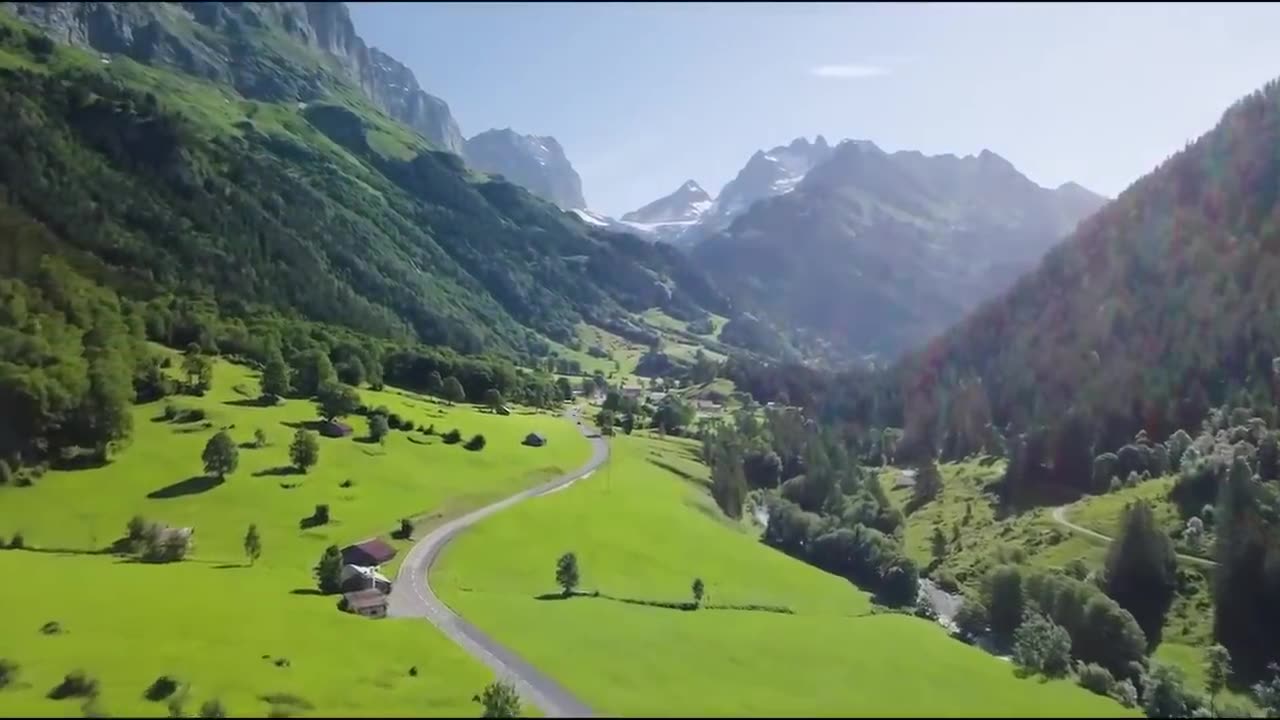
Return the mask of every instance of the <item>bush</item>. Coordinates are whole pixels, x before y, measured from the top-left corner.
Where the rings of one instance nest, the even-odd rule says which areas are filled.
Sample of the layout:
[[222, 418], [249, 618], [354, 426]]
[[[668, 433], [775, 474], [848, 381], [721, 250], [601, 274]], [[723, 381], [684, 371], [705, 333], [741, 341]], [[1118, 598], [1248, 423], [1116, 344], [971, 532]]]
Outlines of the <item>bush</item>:
[[434, 424], [430, 424], [422, 429], [422, 433], [429, 436], [435, 434]]
[[206, 701], [200, 706], [199, 715], [200, 718], [223, 718], [227, 717], [227, 712], [221, 701], [215, 698]]
[[14, 682], [18, 677], [20, 670], [20, 666], [15, 662], [4, 658], [0, 658], [0, 689], [3, 689]]
[[406, 432], [412, 432], [415, 428], [415, 423], [411, 420], [405, 420], [402, 424], [402, 430]]
[[978, 599], [966, 598], [955, 614], [954, 620], [962, 638], [972, 641], [986, 633], [988, 628], [988, 617], [987, 608]]
[[445, 444], [457, 444], [461, 439], [461, 432], [456, 428], [449, 431], [442, 436], [442, 439]]
[[943, 569], [934, 574], [934, 581], [937, 586], [944, 591], [953, 594], [959, 592], [959, 584], [954, 574], [949, 570]]
[[375, 414], [368, 419], [369, 432], [370, 438], [376, 442], [382, 442], [389, 431], [389, 425], [386, 416]]
[[1094, 663], [1077, 663], [1076, 671], [1078, 684], [1096, 694], [1106, 696], [1111, 694], [1115, 685], [1114, 678], [1108, 670]]
[[60, 623], [56, 621], [50, 621], [41, 626], [40, 632], [45, 635], [58, 635], [62, 633], [62, 629]]
[[1014, 661], [1021, 667], [1030, 672], [1038, 672], [1050, 677], [1057, 677], [1065, 675], [1070, 666], [1071, 639], [1067, 631], [1039, 613], [1030, 613], [1014, 633]]
[[316, 505], [312, 516], [318, 524], [327, 524], [330, 520], [330, 508], [328, 504], [323, 503]]
[[474, 451], [482, 450], [486, 444], [486, 438], [481, 434], [477, 434], [470, 439], [464, 446], [467, 450]]
[[1125, 679], [1114, 684], [1110, 696], [1126, 708], [1131, 708], [1136, 706], [1138, 702], [1137, 692], [1133, 683], [1129, 680]]
[[9, 546], [10, 549], [25, 549], [25, 539], [21, 532], [16, 532], [11, 539]]
[[63, 681], [47, 694], [50, 699], [58, 700], [73, 697], [81, 697], [90, 698], [96, 696], [99, 691], [98, 681], [81, 670], [75, 670], [65, 676]]
[[1203, 700], [1186, 688], [1181, 671], [1173, 666], [1155, 663], [1150, 671], [1142, 680], [1142, 703], [1144, 712], [1151, 718], [1178, 718], [1191, 716], [1193, 712], [1204, 706]]
[[413, 524], [408, 518], [400, 519], [400, 523], [398, 529], [392, 533], [395, 538], [402, 539], [407, 539], [412, 536], [413, 528]]
[[13, 480], [14, 474], [8, 462], [0, 459], [0, 485], [8, 484]]
[[387, 417], [387, 424], [392, 429], [403, 429], [403, 419], [396, 413], [390, 413]]
[[146, 699], [155, 702], [166, 699], [175, 693], [179, 686], [177, 679], [168, 675], [162, 675], [155, 680], [147, 689], [145, 693]]
[[1074, 558], [1065, 565], [1063, 569], [1066, 574], [1074, 579], [1083, 581], [1088, 577], [1089, 571], [1087, 564], [1080, 558]]

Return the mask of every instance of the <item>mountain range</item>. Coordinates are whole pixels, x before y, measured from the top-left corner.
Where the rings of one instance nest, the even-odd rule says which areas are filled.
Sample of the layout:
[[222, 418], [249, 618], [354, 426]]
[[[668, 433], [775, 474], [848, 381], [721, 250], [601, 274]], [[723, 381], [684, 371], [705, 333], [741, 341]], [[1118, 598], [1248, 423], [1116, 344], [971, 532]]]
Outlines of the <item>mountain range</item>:
[[167, 296], [213, 305], [234, 318], [270, 312], [353, 329], [368, 336], [449, 346], [467, 353], [490, 352], [525, 359], [547, 355], [555, 342], [577, 346], [579, 323], [593, 324], [646, 343], [653, 337], [633, 318], [653, 306], [690, 320], [729, 311], [727, 303], [676, 249], [586, 226], [516, 185], [471, 171], [452, 149], [466, 150], [450, 118], [424, 114], [437, 104], [354, 33], [344, 5], [323, 3], [45, 4], [12, 3], [2, 6], [50, 35], [0, 15], [0, 114], [2, 211], [11, 225], [33, 228], [7, 248], [3, 272], [25, 278], [46, 254], [68, 258], [79, 272], [140, 302]]
[[1072, 185], [1050, 190], [1034, 184], [1000, 156], [985, 150], [979, 156], [926, 156], [917, 152], [886, 153], [868, 141], [844, 141], [796, 182], [791, 191], [749, 205], [725, 230], [711, 234], [691, 249], [693, 259], [739, 307], [787, 330], [788, 340], [807, 353], [838, 363], [867, 355], [888, 361], [945, 329], [978, 303], [1001, 292], [1106, 199]]

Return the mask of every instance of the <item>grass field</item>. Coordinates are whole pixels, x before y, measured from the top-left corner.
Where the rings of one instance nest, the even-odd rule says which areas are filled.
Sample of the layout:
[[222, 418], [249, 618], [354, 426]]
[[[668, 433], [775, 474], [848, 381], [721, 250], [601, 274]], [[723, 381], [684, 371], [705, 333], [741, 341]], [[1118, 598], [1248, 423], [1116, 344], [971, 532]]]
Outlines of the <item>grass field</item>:
[[1081, 526], [1113, 537], [1117, 532], [1124, 509], [1128, 504], [1140, 499], [1147, 501], [1159, 526], [1167, 530], [1179, 529], [1183, 524], [1178, 515], [1176, 506], [1168, 500], [1168, 493], [1172, 489], [1175, 477], [1162, 477], [1143, 482], [1133, 487], [1098, 496], [1087, 496], [1071, 506], [1066, 513], [1068, 519]]
[[[705, 492], [705, 473], [690, 442], [637, 435], [614, 437], [611, 464], [564, 490], [526, 503], [488, 519], [459, 537], [444, 554], [432, 585], [451, 606], [568, 687], [598, 713], [628, 715], [922, 715], [1115, 715], [1124, 709], [1067, 683], [1016, 679], [1010, 665], [947, 637], [935, 624], [901, 615], [872, 615], [868, 596], [847, 583], [761, 545], [744, 525], [724, 519]], [[570, 549], [578, 554], [582, 589], [637, 600], [687, 601], [694, 577], [704, 579], [709, 604], [786, 606], [795, 614], [717, 609], [686, 611], [628, 604], [605, 598], [536, 599], [554, 591], [555, 559]]]
[[[590, 447], [569, 422], [547, 414], [520, 412], [504, 418], [468, 407], [446, 407], [426, 398], [394, 390], [361, 392], [365, 404], [385, 406], [420, 425], [434, 423], [439, 433], [456, 426], [466, 437], [483, 432], [488, 446], [478, 454], [421, 434], [392, 431], [383, 445], [363, 442], [365, 419], [350, 417], [357, 438], [320, 438], [320, 462], [305, 475], [290, 471], [287, 448], [296, 424], [316, 420], [314, 404], [293, 400], [271, 409], [251, 406], [259, 388], [255, 372], [219, 361], [215, 366], [214, 389], [203, 398], [173, 397], [177, 406], [205, 409], [212, 427], [157, 421], [164, 402], [135, 407], [133, 443], [103, 468], [48, 473], [31, 487], [0, 486], [0, 536], [21, 532], [32, 551], [0, 551], [0, 574], [21, 580], [21, 592], [0, 593], [0, 655], [22, 665], [21, 687], [0, 692], [0, 714], [78, 715], [75, 700], [56, 702], [43, 697], [64, 674], [79, 667], [101, 679], [103, 708], [117, 714], [165, 715], [165, 705], [142, 700], [143, 689], [162, 672], [190, 681], [195, 704], [216, 695], [236, 714], [266, 714], [269, 705], [258, 696], [275, 692], [293, 693], [314, 705], [314, 714], [441, 715], [476, 712], [470, 698], [491, 676], [426, 623], [415, 620], [372, 622], [336, 611], [335, 598], [314, 596], [311, 570], [324, 547], [390, 533], [401, 517], [416, 517], [421, 527], [511, 493], [586, 460]], [[123, 536], [126, 522], [135, 514], [168, 524], [195, 528], [195, 549], [186, 561], [167, 565], [141, 565], [113, 555], [89, 554]], [[245, 444], [260, 427], [270, 442], [264, 449], [240, 448], [239, 468], [220, 485], [204, 478], [199, 454], [211, 433], [231, 424], [234, 440]], [[253, 568], [245, 565], [241, 541], [250, 522], [258, 524], [264, 552]], [[302, 531], [298, 524], [319, 503], [330, 504], [332, 522]], [[525, 448], [519, 441], [534, 429], [549, 438], [546, 448]], [[46, 621], [58, 621], [68, 630], [63, 636], [44, 636], [38, 630]], [[290, 668], [278, 668], [262, 656], [290, 658]], [[410, 541], [392, 541], [403, 550]]]

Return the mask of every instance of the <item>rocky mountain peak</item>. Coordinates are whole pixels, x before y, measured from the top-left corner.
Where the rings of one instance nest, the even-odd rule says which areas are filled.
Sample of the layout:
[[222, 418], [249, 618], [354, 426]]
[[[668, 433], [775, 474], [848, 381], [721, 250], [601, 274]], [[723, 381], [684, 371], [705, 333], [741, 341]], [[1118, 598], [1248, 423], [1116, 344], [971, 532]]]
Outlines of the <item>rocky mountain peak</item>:
[[581, 181], [560, 144], [554, 137], [521, 134], [509, 128], [487, 130], [465, 141], [465, 151], [469, 164], [477, 170], [498, 175], [565, 209], [583, 209], [587, 207], [583, 194]]

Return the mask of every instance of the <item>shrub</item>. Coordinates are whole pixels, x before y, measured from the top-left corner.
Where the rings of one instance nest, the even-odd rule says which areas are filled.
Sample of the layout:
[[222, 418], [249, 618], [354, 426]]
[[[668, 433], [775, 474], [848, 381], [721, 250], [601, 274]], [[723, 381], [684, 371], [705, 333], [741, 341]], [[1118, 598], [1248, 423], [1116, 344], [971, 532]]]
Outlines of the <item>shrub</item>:
[[474, 451], [482, 450], [486, 444], [486, 438], [481, 434], [477, 434], [470, 439], [464, 446], [467, 450]]
[[254, 446], [261, 449], [267, 445], [267, 438], [264, 431], [259, 428], [254, 431]]
[[954, 574], [949, 570], [943, 569], [934, 574], [934, 581], [939, 588], [949, 593], [957, 593], [959, 590], [959, 584]]
[[403, 419], [396, 413], [391, 413], [385, 417], [387, 417], [387, 424], [392, 429], [403, 429]]
[[313, 517], [318, 524], [327, 524], [330, 519], [330, 508], [328, 504], [322, 503], [315, 506]]
[[422, 429], [423, 434], [430, 436], [435, 434], [434, 424], [430, 424]]
[[1030, 613], [1014, 633], [1014, 661], [1021, 667], [1032, 672], [1039, 672], [1049, 677], [1057, 677], [1065, 674], [1070, 666], [1071, 639], [1067, 631], [1039, 613]]
[[13, 480], [14, 474], [8, 462], [0, 459], [0, 485], [8, 484]]
[[1076, 671], [1078, 684], [1096, 694], [1106, 696], [1111, 694], [1115, 685], [1114, 678], [1108, 670], [1094, 663], [1077, 663]]
[[227, 717], [227, 712], [221, 701], [215, 698], [206, 701], [200, 706], [199, 715], [200, 718], [223, 718]]
[[1151, 718], [1169, 718], [1188, 717], [1204, 705], [1203, 701], [1191, 691], [1186, 688], [1181, 671], [1175, 667], [1154, 662], [1152, 669], [1142, 680], [1142, 703], [1144, 712]]
[[20, 666], [15, 662], [4, 658], [0, 658], [0, 689], [3, 689], [14, 682], [18, 677], [20, 670]]
[[978, 600], [974, 598], [966, 598], [957, 611], [954, 618], [957, 628], [964, 639], [973, 640], [985, 634], [987, 630], [988, 620], [987, 608]]
[[338, 485], [342, 488], [349, 488], [354, 486], [354, 481], [350, 479], [345, 479]]
[[393, 535], [400, 539], [407, 539], [411, 537], [413, 532], [413, 524], [407, 517], [400, 520], [399, 527]]
[[171, 402], [166, 402], [163, 407], [162, 418], [165, 420], [172, 420], [177, 417], [179, 410], [175, 404]]
[[376, 442], [382, 442], [389, 430], [388, 420], [385, 415], [375, 414], [369, 417], [368, 423], [370, 438]]
[[412, 432], [415, 428], [415, 423], [411, 420], [404, 420], [402, 424], [402, 430], [406, 432]]
[[16, 532], [11, 539], [9, 546], [10, 549], [25, 549], [25, 539], [21, 532]]
[[62, 633], [62, 629], [60, 623], [56, 621], [50, 621], [41, 626], [40, 632], [45, 635], [57, 635]]
[[81, 670], [75, 670], [65, 676], [63, 681], [47, 694], [50, 699], [58, 700], [73, 697], [83, 697], [88, 698], [96, 696], [99, 691], [98, 681]]
[[166, 699], [175, 693], [179, 686], [177, 679], [168, 675], [162, 675], [155, 680], [147, 689], [145, 693], [146, 699], [155, 702]]
[[461, 432], [456, 428], [449, 431], [442, 436], [442, 439], [445, 444], [457, 444], [461, 439]]
[[1080, 558], [1074, 558], [1065, 565], [1063, 569], [1066, 574], [1074, 579], [1083, 581], [1088, 577], [1089, 571], [1087, 564]]
[[512, 718], [519, 717], [521, 713], [520, 699], [515, 687], [504, 681], [497, 681], [486, 686], [482, 693], [473, 697], [473, 701], [483, 705], [482, 717], [489, 718]]
[[1137, 690], [1131, 680], [1125, 679], [1114, 684], [1110, 696], [1125, 707], [1130, 708], [1135, 707], [1138, 702]]

